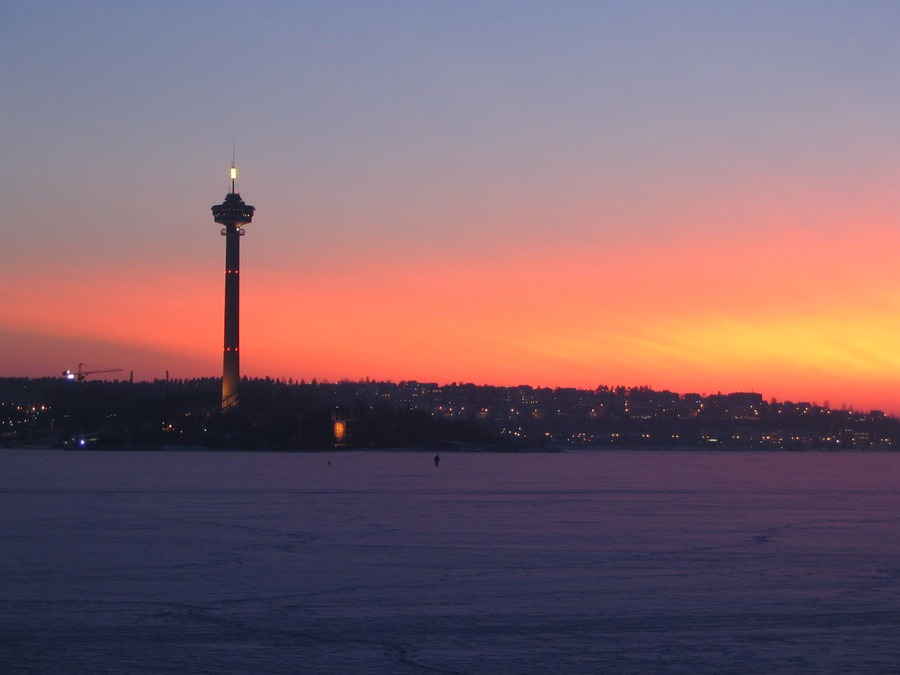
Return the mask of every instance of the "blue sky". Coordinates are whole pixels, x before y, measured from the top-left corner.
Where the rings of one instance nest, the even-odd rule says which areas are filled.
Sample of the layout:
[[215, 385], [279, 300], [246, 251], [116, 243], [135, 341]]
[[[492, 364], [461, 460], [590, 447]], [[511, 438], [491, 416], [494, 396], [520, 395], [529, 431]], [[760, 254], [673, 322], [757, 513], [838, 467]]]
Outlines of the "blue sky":
[[[884, 252], [897, 245], [900, 90], [900, 5], [890, 2], [524, 2], [78, 3], [12, 1], [0, 5], [2, 154], [0, 185], [7, 231], [0, 279], [13, 286], [0, 330], [17, 349], [8, 374], [52, 372], [109, 354], [150, 378], [167, 364], [188, 374], [217, 372], [222, 243], [207, 210], [228, 190], [227, 169], [235, 142], [242, 193], [259, 211], [244, 243], [245, 358], [248, 374], [343, 377], [444, 378], [539, 384], [623, 383], [712, 390], [731, 387], [799, 397], [783, 372], [819, 397], [886, 405], [885, 393], [900, 383], [900, 359], [888, 342], [900, 287]], [[742, 346], [700, 362], [667, 343], [681, 317], [690, 317], [702, 342]], [[362, 330], [347, 308], [335, 323], [328, 306], [377, 305]], [[192, 341], [173, 337], [166, 303], [186, 323]], [[398, 357], [430, 346], [436, 361]], [[535, 344], [511, 344], [502, 334], [535, 335]], [[858, 338], [841, 332], [851, 310]], [[745, 365], [747, 339], [763, 345]], [[443, 289], [444, 282], [459, 284], [459, 296]], [[822, 353], [821, 368], [805, 357]]]

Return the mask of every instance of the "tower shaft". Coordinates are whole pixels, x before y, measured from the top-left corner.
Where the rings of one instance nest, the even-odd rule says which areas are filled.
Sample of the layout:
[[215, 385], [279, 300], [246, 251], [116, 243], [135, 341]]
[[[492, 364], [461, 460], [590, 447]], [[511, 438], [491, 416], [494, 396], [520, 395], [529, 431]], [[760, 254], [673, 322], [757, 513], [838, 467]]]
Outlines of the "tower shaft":
[[222, 392], [222, 410], [230, 409], [238, 404], [238, 393], [240, 378], [239, 339], [240, 251], [240, 234], [237, 227], [226, 227], [225, 286], [223, 367]]

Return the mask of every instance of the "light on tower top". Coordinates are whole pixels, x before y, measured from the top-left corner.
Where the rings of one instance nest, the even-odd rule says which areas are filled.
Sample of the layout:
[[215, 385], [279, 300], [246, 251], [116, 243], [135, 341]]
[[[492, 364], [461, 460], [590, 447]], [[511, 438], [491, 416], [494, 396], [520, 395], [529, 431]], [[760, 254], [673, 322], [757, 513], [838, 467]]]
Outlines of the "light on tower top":
[[230, 171], [230, 176], [232, 180], [235, 180], [237, 176], [237, 171], [236, 167], [232, 164]]

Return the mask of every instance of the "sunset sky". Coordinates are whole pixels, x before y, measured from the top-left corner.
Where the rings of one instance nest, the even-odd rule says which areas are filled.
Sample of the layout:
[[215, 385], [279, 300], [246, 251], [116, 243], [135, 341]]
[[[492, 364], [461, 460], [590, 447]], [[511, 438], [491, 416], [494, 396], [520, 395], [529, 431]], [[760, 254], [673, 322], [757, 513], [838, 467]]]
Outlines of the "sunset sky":
[[2, 206], [0, 376], [54, 376], [69, 368], [120, 368], [140, 379], [221, 375], [224, 242], [209, 210], [231, 189], [228, 174], [235, 142], [239, 192], [258, 210], [242, 241], [241, 354], [243, 374], [312, 380], [378, 379], [544, 386], [643, 385], [680, 392], [757, 391], [765, 397], [900, 412], [900, 2], [413, 1], [345, 2], [52, 2], [9, 0], [0, 4], [0, 202]]

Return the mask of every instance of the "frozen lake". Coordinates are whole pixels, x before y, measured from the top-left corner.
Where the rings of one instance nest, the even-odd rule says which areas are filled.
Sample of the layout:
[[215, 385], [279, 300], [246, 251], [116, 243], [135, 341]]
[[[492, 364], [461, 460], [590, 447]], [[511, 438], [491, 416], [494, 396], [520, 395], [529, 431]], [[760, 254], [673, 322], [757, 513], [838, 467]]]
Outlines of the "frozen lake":
[[554, 672], [665, 673], [719, 672], [884, 673], [900, 671], [900, 454], [598, 452], [519, 454], [444, 453], [437, 469], [430, 453], [343, 452], [304, 454], [189, 452], [75, 452], [3, 450], [0, 458], [0, 673], [96, 672], [209, 673], [233, 672], [548, 673]]

